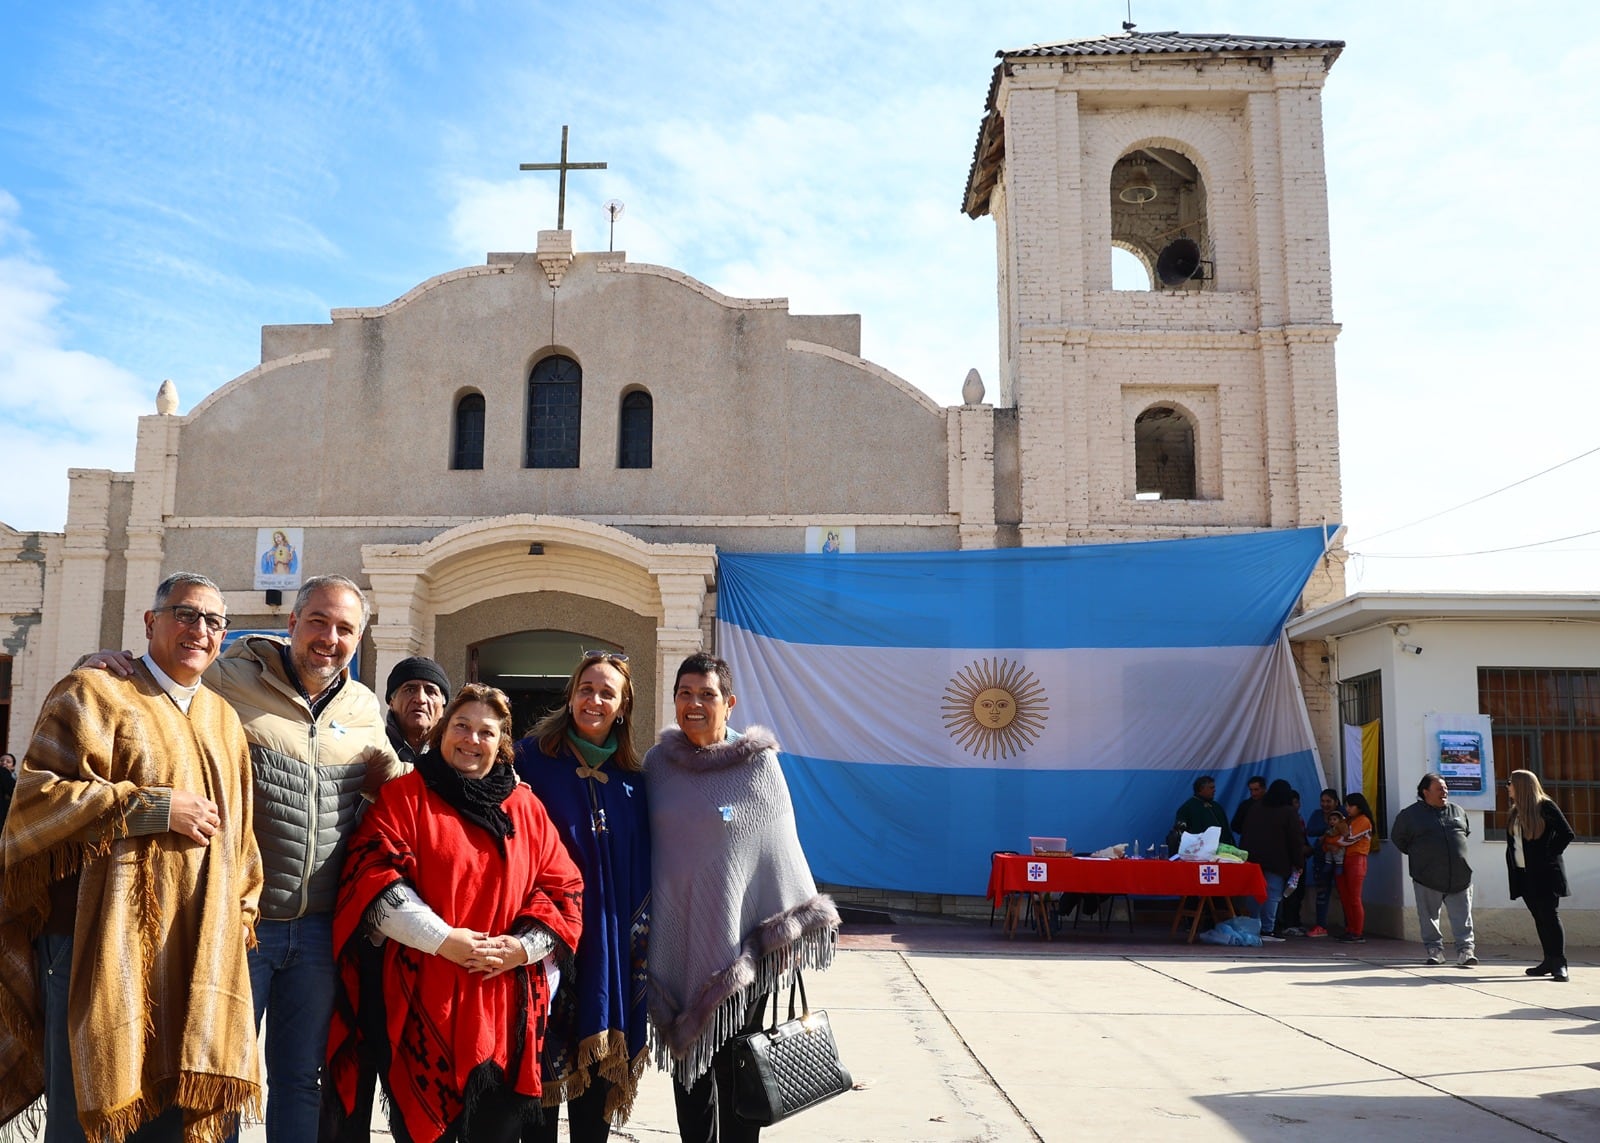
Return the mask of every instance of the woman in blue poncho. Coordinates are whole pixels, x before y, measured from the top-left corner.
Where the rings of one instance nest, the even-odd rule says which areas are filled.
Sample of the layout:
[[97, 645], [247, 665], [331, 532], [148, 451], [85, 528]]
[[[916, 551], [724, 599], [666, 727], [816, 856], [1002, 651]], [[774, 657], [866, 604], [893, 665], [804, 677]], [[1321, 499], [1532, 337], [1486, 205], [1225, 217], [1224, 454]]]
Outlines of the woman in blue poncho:
[[562, 707], [543, 718], [516, 746], [516, 769], [547, 810], [584, 880], [583, 927], [571, 979], [562, 981], [552, 1002], [544, 1065], [544, 1123], [524, 1127], [524, 1143], [554, 1143], [560, 1102], [567, 1102], [570, 1134], [574, 1143], [598, 1143], [627, 1121], [646, 1058], [646, 948], [650, 925], [651, 838], [641, 763], [628, 731], [635, 698], [626, 654], [590, 650], [570, 676]]

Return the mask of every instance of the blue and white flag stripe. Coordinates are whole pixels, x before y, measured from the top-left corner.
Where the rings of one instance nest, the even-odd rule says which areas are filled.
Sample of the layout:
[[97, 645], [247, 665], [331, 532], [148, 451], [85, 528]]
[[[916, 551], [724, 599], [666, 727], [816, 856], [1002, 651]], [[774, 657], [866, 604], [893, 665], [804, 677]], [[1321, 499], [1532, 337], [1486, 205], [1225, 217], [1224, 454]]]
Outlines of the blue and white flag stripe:
[[1048, 548], [810, 556], [723, 553], [719, 558], [719, 620], [787, 642], [842, 646], [1070, 648], [1266, 645], [1276, 640], [1326, 542], [1321, 528], [1183, 540]]
[[1023, 848], [1029, 835], [1065, 836], [1079, 852], [1135, 838], [1158, 842], [1200, 771], [1216, 774], [1221, 800], [1242, 798], [1247, 776], [1287, 777], [1303, 793], [1319, 789], [1310, 729], [1282, 627], [1325, 543], [1320, 529], [1182, 541], [1006, 551], [827, 556], [723, 555], [719, 562], [719, 650], [734, 668], [737, 725], [767, 725], [777, 733], [804, 843], [819, 879], [835, 883], [928, 892], [981, 893], [989, 851]]
[[[1295, 752], [1307, 744], [1302, 712], [1274, 701], [1294, 687], [1293, 665], [1285, 644], [1257, 647], [1073, 649], [1059, 652], [1012, 649], [907, 649], [828, 647], [788, 644], [725, 625], [720, 646], [739, 682], [739, 723], [771, 727], [780, 742], [820, 758], [849, 759], [863, 765], [915, 762], [924, 766], [1048, 770], [1104, 769], [1108, 759], [1139, 759], [1144, 769], [1189, 771], [1235, 765], [1241, 756], [1261, 758]], [[952, 723], [969, 722], [967, 706], [951, 699], [951, 681], [971, 665], [1015, 663], [1035, 681], [1035, 709], [1019, 712], [1022, 719], [1032, 714], [1036, 734], [1016, 733], [1013, 744], [978, 727], [970, 750], [951, 735]]]

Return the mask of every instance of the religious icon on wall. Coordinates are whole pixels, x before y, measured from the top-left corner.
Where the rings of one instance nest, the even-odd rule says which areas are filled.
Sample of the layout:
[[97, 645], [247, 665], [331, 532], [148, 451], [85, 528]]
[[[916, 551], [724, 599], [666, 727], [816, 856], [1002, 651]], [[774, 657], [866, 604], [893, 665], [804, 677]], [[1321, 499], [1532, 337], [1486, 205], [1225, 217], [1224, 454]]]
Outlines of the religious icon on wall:
[[855, 543], [855, 527], [848, 525], [807, 526], [806, 532], [805, 551], [810, 554], [833, 554], [852, 553], [856, 550]]
[[303, 529], [282, 527], [258, 529], [257, 535], [253, 586], [255, 590], [298, 590], [301, 585]]

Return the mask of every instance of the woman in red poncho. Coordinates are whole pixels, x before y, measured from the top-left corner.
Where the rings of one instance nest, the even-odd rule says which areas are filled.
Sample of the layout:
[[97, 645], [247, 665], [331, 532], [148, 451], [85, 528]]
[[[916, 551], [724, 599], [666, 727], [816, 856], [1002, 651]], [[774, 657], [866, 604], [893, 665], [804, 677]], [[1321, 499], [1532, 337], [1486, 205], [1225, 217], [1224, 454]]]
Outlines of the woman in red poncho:
[[[375, 1058], [392, 1108], [392, 1128], [400, 1143], [516, 1141], [522, 1124], [539, 1116], [541, 1044], [556, 961], [569, 962], [581, 931], [582, 881], [545, 810], [512, 770], [511, 709], [505, 694], [476, 684], [463, 687], [441, 716], [414, 772], [385, 784], [348, 845], [333, 932], [343, 988], [329, 1043], [329, 1074], [341, 1110], [353, 1107], [358, 1051]], [[355, 941], [370, 939], [383, 945], [384, 1008], [382, 1041], [363, 1011]]]

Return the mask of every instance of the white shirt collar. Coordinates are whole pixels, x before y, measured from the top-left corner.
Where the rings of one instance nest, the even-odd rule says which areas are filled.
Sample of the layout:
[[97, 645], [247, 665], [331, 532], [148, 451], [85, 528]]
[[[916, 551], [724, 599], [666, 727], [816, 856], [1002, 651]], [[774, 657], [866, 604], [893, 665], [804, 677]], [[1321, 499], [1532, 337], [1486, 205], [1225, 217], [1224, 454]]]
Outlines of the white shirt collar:
[[160, 668], [147, 651], [141, 658], [163, 690], [186, 716], [191, 703], [201, 684], [197, 684], [191, 687], [185, 687], [175, 681]]

